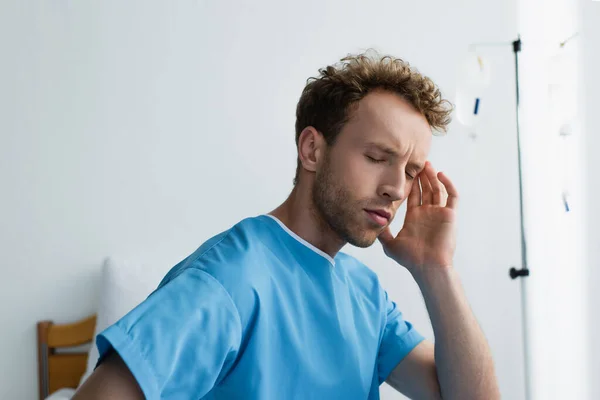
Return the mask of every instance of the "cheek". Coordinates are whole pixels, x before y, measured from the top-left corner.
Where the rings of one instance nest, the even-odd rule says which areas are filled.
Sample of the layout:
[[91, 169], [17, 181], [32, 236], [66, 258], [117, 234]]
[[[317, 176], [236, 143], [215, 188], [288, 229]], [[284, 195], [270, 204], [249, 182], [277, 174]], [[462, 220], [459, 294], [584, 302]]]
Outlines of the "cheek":
[[356, 198], [373, 198], [376, 194], [378, 183], [380, 180], [380, 172], [374, 165], [363, 162], [355, 162], [346, 166], [343, 171], [344, 178], [343, 179], [344, 185], [352, 192], [353, 192]]

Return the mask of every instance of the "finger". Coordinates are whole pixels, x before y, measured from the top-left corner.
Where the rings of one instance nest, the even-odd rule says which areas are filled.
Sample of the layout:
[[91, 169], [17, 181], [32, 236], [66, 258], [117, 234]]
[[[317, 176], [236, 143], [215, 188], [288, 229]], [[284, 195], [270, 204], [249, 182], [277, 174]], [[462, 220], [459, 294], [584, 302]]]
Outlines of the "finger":
[[456, 209], [458, 205], [458, 201], [459, 197], [457, 190], [449, 178], [441, 171], [438, 175], [440, 180], [444, 185], [448, 194], [447, 204], [445, 205], [449, 208]]
[[444, 185], [440, 181], [437, 176], [437, 172], [431, 165], [425, 169], [428, 180], [429, 180], [432, 191], [432, 205], [444, 206], [446, 205], [446, 201]]
[[[444, 208], [447, 204], [448, 194], [447, 190], [445, 186], [442, 181], [441, 185], [442, 195], [442, 201], [440, 205]], [[438, 180], [439, 178], [439, 172], [438, 174]], [[441, 180], [440, 181], [441, 183]]]
[[441, 180], [440, 178], [440, 174], [442, 174], [442, 172], [437, 172], [436, 174], [436, 178], [440, 181], [441, 189], [443, 195], [447, 200], [448, 194], [447, 190], [444, 184]]
[[433, 194], [430, 182], [427, 176], [427, 170], [429, 167], [429, 163], [424, 170], [419, 174], [419, 179], [421, 183], [422, 195], [422, 205], [431, 205], [433, 201]]
[[420, 206], [421, 204], [421, 189], [419, 183], [419, 179], [417, 178], [413, 180], [413, 181], [410, 193], [409, 194], [407, 201], [407, 207], [408, 209]]

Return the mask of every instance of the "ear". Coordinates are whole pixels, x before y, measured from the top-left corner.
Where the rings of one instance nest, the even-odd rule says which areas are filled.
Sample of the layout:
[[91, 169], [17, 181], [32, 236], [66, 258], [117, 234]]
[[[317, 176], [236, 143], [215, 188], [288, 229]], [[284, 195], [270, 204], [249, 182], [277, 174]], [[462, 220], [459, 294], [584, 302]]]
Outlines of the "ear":
[[298, 156], [304, 169], [311, 172], [316, 172], [319, 164], [325, 152], [326, 143], [322, 135], [313, 126], [309, 126], [304, 128], [299, 137], [298, 144]]

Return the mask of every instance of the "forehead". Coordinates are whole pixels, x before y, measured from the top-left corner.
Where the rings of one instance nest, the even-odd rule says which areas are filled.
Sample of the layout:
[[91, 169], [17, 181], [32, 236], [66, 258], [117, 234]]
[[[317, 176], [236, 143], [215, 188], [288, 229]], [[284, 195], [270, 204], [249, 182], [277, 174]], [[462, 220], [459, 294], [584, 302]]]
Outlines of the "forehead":
[[353, 111], [350, 119], [343, 129], [345, 138], [358, 145], [374, 142], [378, 142], [386, 146], [397, 150], [401, 153], [414, 152], [415, 157], [422, 158], [427, 158], [430, 148], [432, 136], [432, 131], [425, 117], [408, 102], [396, 94], [388, 92], [378, 91], [370, 93], [361, 100]]

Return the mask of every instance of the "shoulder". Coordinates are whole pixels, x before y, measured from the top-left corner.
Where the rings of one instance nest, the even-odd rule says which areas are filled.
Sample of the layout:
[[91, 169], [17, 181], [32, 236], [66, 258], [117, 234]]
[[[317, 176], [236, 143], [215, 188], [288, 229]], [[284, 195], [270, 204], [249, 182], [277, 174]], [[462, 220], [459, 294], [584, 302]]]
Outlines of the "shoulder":
[[187, 271], [194, 270], [199, 270], [207, 274], [228, 293], [238, 308], [252, 307], [255, 302], [254, 294], [268, 278], [264, 272], [265, 251], [262, 237], [265, 233], [265, 224], [256, 217], [249, 217], [237, 223], [230, 228], [213, 236], [207, 240], [194, 252], [172, 268], [160, 284], [159, 288]]
[[225, 277], [230, 273], [238, 274], [252, 265], [249, 261], [262, 251], [261, 238], [263, 227], [256, 217], [249, 217], [237, 223], [228, 229], [213, 236], [203, 243], [191, 254], [172, 268], [163, 280], [162, 285], [180, 274], [188, 268], [199, 268], [211, 274]]

